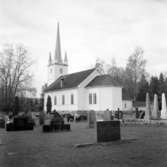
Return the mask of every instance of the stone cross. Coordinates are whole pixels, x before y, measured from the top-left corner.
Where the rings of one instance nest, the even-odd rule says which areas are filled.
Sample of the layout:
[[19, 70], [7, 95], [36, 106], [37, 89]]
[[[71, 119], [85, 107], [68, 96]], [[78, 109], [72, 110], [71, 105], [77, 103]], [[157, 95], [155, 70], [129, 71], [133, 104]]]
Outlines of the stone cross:
[[151, 119], [151, 111], [150, 102], [149, 93], [147, 93], [146, 96], [146, 108], [145, 115], [144, 119], [147, 121]]
[[89, 128], [94, 128], [96, 123], [96, 114], [94, 110], [90, 110], [92, 111], [89, 111], [88, 116]]
[[154, 94], [154, 101], [152, 113], [152, 119], [159, 119], [160, 114], [159, 113], [159, 107], [158, 102], [158, 98], [157, 94]]
[[161, 119], [167, 119], [167, 109], [166, 102], [165, 93], [162, 93], [162, 101], [161, 114]]

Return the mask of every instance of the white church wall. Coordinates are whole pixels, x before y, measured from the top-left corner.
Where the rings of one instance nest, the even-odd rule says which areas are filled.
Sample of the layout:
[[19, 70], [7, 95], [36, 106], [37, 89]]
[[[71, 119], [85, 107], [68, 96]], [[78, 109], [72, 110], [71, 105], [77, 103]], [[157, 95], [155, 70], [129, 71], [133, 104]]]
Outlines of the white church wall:
[[86, 95], [87, 97], [87, 89], [86, 91], [85, 86], [87, 86], [90, 81], [92, 81], [96, 76], [100, 75], [100, 71], [97, 69], [95, 69], [85, 80], [81, 83], [80, 84], [78, 87], [78, 109], [81, 110], [87, 110], [87, 105], [86, 103], [87, 99]]
[[101, 101], [99, 109], [101, 111], [103, 111], [107, 109], [113, 110], [114, 109], [113, 106], [113, 94], [112, 96], [113, 90], [112, 92], [113, 88], [111, 87], [99, 87], [100, 95], [100, 103]]
[[113, 101], [112, 99], [113, 105], [113, 110], [117, 110], [119, 108], [121, 111], [122, 109], [122, 88], [120, 87], [113, 87], [112, 90], [112, 97]]
[[[118, 87], [108, 87], [106, 86], [102, 87], [102, 86], [100, 87], [88, 88], [87, 95], [87, 109], [90, 110], [92, 109], [98, 111], [103, 111], [107, 109], [113, 110], [117, 110], [117, 108], [123, 109], [122, 108], [122, 88]], [[92, 93], [92, 94], [96, 93], [97, 103], [98, 104], [89, 104], [89, 94]]]
[[[77, 111], [78, 109], [78, 93], [77, 89], [69, 89], [67, 90], [67, 89], [65, 90], [50, 92], [45, 93], [44, 100], [44, 109], [46, 112], [46, 107], [47, 99], [48, 95], [51, 96], [52, 104], [52, 110], [63, 111]], [[62, 97], [64, 94], [65, 102], [66, 103], [62, 104]], [[73, 100], [74, 104], [71, 104], [71, 96], [73, 93], [73, 98], [74, 98]], [[56, 97], [57, 104], [54, 103], [54, 98]]]
[[[87, 110], [91, 110], [100, 111], [101, 101], [100, 96], [100, 92], [98, 88], [87, 88], [86, 98], [86, 102], [85, 105], [86, 103], [86, 108]], [[91, 95], [92, 97], [92, 103], [90, 104], [89, 96]], [[96, 103], [94, 103], [94, 93], [96, 96]]]
[[122, 110], [125, 111], [132, 111], [133, 109], [133, 105], [132, 100], [123, 100], [122, 103]]

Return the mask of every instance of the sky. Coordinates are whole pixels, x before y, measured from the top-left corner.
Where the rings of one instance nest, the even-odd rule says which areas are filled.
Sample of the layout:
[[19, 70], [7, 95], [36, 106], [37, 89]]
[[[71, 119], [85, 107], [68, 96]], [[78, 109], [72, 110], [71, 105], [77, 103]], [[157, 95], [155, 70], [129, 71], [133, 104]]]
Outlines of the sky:
[[118, 66], [125, 66], [128, 58], [138, 46], [142, 47], [144, 51], [144, 57], [147, 61], [147, 71], [155, 76], [160, 72], [167, 72], [167, 1], [165, 0], [0, 0], [0, 49], [5, 43], [15, 44], [22, 43], [27, 47], [34, 62], [33, 68], [34, 80], [33, 82], [38, 91], [38, 95], [40, 94], [41, 86], [47, 82], [47, 67], [49, 52], [54, 53], [56, 43], [57, 21], [60, 25], [60, 32], [62, 55], [67, 52], [69, 63], [69, 73], [84, 70], [94, 65], [97, 58], [99, 58], [108, 63], [110, 63], [114, 57]]

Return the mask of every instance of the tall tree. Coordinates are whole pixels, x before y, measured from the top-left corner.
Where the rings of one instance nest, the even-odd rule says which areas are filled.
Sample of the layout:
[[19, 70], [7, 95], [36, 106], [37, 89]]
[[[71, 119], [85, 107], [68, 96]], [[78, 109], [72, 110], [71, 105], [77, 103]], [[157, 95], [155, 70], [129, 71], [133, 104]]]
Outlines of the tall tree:
[[32, 65], [33, 64], [31, 59], [30, 59], [28, 51], [25, 47], [21, 45], [15, 46], [10, 45], [6, 45], [3, 50], [0, 54], [0, 81], [2, 93], [1, 96], [1, 100], [3, 107], [6, 111], [10, 111], [13, 108], [15, 96], [19, 93], [19, 90], [25, 87], [30, 84], [32, 80], [32, 76], [30, 73], [30, 68]]
[[47, 102], [46, 106], [47, 110], [47, 113], [51, 113], [52, 109], [52, 104], [51, 97], [49, 95], [47, 98]]
[[130, 88], [132, 92], [131, 96], [132, 96], [135, 101], [137, 96], [138, 90], [138, 83], [141, 78], [142, 75], [145, 75], [146, 71], [145, 72], [146, 61], [143, 57], [143, 53], [144, 53], [143, 49], [139, 47], [137, 47], [134, 52], [130, 57], [129, 55], [128, 61], [126, 67], [126, 71], [128, 82], [129, 82], [131, 86]]
[[145, 101], [146, 97], [146, 93], [149, 91], [149, 84], [147, 80], [146, 79], [145, 75], [142, 75], [142, 76], [138, 84], [138, 90], [139, 90], [137, 94], [137, 101]]
[[16, 115], [18, 114], [20, 109], [19, 98], [20, 97], [16, 96], [14, 102], [14, 109], [13, 114]]
[[166, 88], [165, 81], [165, 77], [163, 73], [160, 73], [159, 78], [159, 94], [166, 93]]
[[112, 59], [112, 63], [107, 72], [114, 80], [123, 85], [125, 80], [125, 72], [124, 68], [120, 67], [117, 66], [116, 63], [115, 59]]
[[152, 76], [150, 80], [149, 91], [150, 93], [150, 97], [152, 101], [154, 97], [154, 94], [157, 94], [159, 97], [159, 80], [157, 76]]

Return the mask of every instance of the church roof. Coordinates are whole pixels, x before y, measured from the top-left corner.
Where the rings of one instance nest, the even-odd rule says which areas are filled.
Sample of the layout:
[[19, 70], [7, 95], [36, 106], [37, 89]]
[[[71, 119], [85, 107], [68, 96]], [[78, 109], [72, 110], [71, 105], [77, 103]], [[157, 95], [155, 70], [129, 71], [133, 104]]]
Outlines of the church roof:
[[88, 87], [103, 86], [110, 86], [123, 87], [109, 75], [105, 74], [107, 75], [103, 75], [97, 76], [86, 86]]
[[67, 89], [76, 87], [85, 79], [96, 69], [94, 68], [92, 69], [91, 69], [83, 71], [70, 74], [60, 76], [60, 77], [46, 88], [45, 89], [44, 91], [47, 92], [56, 90]]

